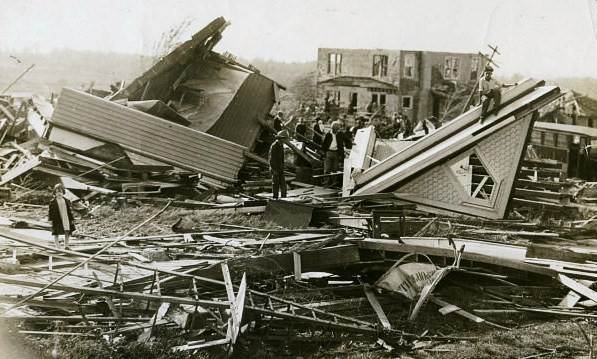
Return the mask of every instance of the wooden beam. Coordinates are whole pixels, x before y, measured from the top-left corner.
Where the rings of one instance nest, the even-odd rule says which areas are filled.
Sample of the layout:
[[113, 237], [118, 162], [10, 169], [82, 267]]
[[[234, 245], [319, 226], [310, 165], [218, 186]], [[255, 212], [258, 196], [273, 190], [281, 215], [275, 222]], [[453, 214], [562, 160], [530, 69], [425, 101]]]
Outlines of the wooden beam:
[[597, 293], [588, 287], [581, 283], [567, 276], [562, 274], [557, 274], [557, 278], [560, 283], [577, 293], [590, 299], [595, 302], [597, 302]]
[[388, 330], [392, 330], [392, 327], [375, 294], [369, 285], [364, 285], [363, 289], [368, 300], [375, 312], [379, 321], [382, 325], [384, 329]]
[[[154, 301], [180, 304], [197, 305], [212, 307], [226, 308], [230, 305], [226, 302], [207, 300], [197, 300], [188, 298], [149, 294], [151, 293], [129, 292], [103, 289], [70, 285], [56, 283], [48, 286], [48, 289], [53, 289], [67, 292], [84, 294], [102, 296], [111, 296], [119, 298], [124, 298], [145, 301]], [[43, 288], [48, 285], [34, 280], [19, 279], [8, 275], [0, 274], [0, 283], [11, 284], [22, 286], [37, 288]]]
[[476, 323], [485, 323], [491, 326], [505, 330], [509, 330], [509, 328], [500, 325], [486, 320], [449, 303], [438, 298], [430, 295], [430, 300], [436, 304], [442, 307], [439, 311], [443, 310], [447, 312], [452, 312], [472, 321]]
[[247, 289], [246, 275], [244, 272], [239, 289], [236, 295], [236, 299], [234, 303], [235, 311], [232, 317], [232, 325], [230, 342], [233, 346], [235, 344], [239, 334], [241, 326], [244, 308]]
[[[409, 253], [416, 253], [449, 258], [454, 258], [454, 253], [453, 249], [443, 248], [436, 248], [424, 246], [408, 244], [401, 244], [396, 241], [388, 240], [366, 239], [368, 240], [349, 240], [349, 242], [356, 244], [359, 248], [392, 252]], [[514, 269], [543, 275], [555, 278], [558, 272], [552, 269], [525, 263], [521, 261], [497, 257], [490, 255], [466, 252], [466, 248], [462, 255], [462, 260], [469, 260], [477, 262], [510, 268]]]
[[302, 280], [301, 263], [301, 257], [300, 253], [294, 252], [292, 253], [293, 257], [293, 261], [294, 277], [296, 281], [300, 281]]

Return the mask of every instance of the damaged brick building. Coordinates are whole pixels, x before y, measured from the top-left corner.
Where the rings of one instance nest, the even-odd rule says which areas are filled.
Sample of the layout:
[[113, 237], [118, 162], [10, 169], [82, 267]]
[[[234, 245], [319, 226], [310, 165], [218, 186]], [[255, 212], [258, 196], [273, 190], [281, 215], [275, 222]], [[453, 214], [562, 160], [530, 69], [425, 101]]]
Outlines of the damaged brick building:
[[351, 112], [365, 112], [369, 104], [374, 103], [374, 107], [381, 107], [386, 113], [401, 112], [417, 120], [433, 115], [439, 118], [446, 117], [451, 118], [450, 109], [458, 102], [456, 98], [461, 94], [467, 93], [481, 74], [484, 64], [483, 59], [479, 54], [380, 49], [360, 49], [318, 48], [317, 88], [318, 100], [322, 102], [333, 100], [341, 109]]

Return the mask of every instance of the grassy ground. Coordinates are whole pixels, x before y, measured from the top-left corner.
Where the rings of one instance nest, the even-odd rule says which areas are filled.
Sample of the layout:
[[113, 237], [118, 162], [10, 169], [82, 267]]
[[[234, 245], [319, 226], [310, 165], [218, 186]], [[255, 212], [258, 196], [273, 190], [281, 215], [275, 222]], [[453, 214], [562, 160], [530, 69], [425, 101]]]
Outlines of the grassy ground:
[[[476, 339], [428, 343], [422, 340], [418, 344], [418, 349], [390, 352], [374, 342], [361, 342], [350, 336], [343, 337], [341, 342], [271, 344], [258, 340], [244, 341], [237, 345], [233, 358], [278, 358], [282, 357], [345, 358], [461, 358], [465, 359], [488, 358], [522, 358], [534, 355], [550, 358], [566, 358], [587, 357], [590, 350], [582, 330], [588, 335], [595, 330], [594, 324], [585, 320], [522, 316], [485, 318], [513, 328], [506, 331], [481, 324], [477, 324], [453, 314], [443, 316], [437, 312], [438, 307], [433, 304], [427, 304], [415, 323], [410, 323], [405, 320], [409, 304], [397, 297], [395, 304], [383, 306], [395, 327], [413, 333], [422, 333], [426, 330], [435, 335], [441, 334], [462, 337], [472, 337]], [[21, 359], [58, 357], [69, 358], [188, 358], [187, 354], [173, 354], [167, 349], [181, 340], [166, 333], [150, 345], [141, 344], [136, 341], [109, 343], [102, 340], [90, 341], [78, 339], [50, 339], [28, 338], [24, 347], [20, 340], [7, 339], [8, 335], [0, 333], [0, 358], [14, 358]], [[160, 209], [159, 205], [132, 205], [125, 209], [116, 209], [109, 205], [104, 205], [77, 219], [78, 233], [101, 237], [115, 237], [122, 234]], [[171, 232], [171, 226], [182, 217], [186, 227], [204, 228], [209, 224], [226, 224], [262, 228], [276, 228], [275, 224], [265, 221], [259, 215], [228, 215], [206, 216], [191, 210], [170, 207], [158, 218], [132, 235], [146, 235]], [[473, 294], [450, 288], [439, 291], [450, 301], [465, 308], [476, 299]], [[0, 215], [45, 219], [46, 208], [24, 208], [18, 212], [8, 207], [2, 207]], [[216, 351], [202, 353], [194, 357], [219, 357], [222, 352]], [[52, 357], [52, 351], [60, 354]], [[366, 320], [376, 320], [371, 316]]]

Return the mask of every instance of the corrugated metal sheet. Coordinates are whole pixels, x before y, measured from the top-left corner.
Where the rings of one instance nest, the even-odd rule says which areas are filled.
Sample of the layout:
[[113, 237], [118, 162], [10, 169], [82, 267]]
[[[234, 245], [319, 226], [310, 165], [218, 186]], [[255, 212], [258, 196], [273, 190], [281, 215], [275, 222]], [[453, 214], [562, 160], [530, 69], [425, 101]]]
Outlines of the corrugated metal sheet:
[[243, 83], [226, 109], [215, 124], [207, 131], [210, 134], [236, 143], [250, 148], [253, 146], [260, 132], [261, 127], [258, 121], [259, 118], [263, 118], [271, 109], [274, 104], [275, 98], [273, 81], [259, 74], [250, 74]]
[[114, 143], [130, 151], [182, 168], [198, 172], [210, 177], [230, 182], [236, 180], [238, 172], [244, 161], [244, 154], [245, 147], [162, 119], [88, 94], [70, 89], [63, 89], [51, 121], [53, 125], [98, 139]]

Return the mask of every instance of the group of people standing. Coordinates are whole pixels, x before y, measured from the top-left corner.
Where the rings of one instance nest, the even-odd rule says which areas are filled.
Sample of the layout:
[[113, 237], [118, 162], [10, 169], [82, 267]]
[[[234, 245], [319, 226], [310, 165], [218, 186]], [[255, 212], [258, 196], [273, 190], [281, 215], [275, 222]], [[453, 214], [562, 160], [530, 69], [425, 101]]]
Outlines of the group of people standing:
[[[340, 169], [345, 156], [345, 149], [352, 147], [353, 132], [345, 130], [345, 124], [340, 118], [331, 122], [330, 129], [326, 132], [326, 127], [321, 117], [315, 117], [312, 127], [309, 128], [303, 117], [299, 117], [294, 128], [294, 139], [299, 142], [298, 149], [306, 153], [308, 148], [314, 153], [320, 154], [323, 160], [324, 181], [324, 186], [333, 186], [337, 184], [335, 175]], [[274, 199], [286, 197], [287, 191], [286, 184], [284, 180], [284, 145], [290, 138], [289, 131], [285, 127], [284, 115], [280, 110], [273, 120], [273, 128], [276, 132], [275, 140], [270, 146], [268, 155], [270, 170], [272, 177], [272, 193]], [[297, 156], [295, 162], [296, 168], [310, 167], [311, 163], [301, 156]], [[357, 121], [362, 126], [362, 122]]]

